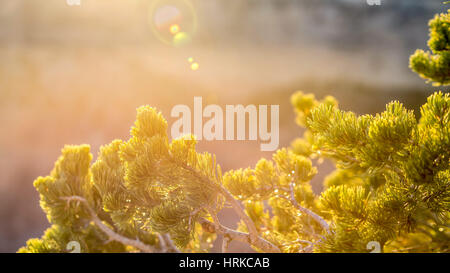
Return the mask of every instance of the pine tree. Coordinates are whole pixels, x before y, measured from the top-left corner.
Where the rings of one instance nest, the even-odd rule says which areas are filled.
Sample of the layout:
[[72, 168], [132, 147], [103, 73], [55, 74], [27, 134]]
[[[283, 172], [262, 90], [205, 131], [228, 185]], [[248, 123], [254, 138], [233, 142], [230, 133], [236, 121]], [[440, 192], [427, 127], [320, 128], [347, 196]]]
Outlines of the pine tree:
[[[419, 120], [399, 102], [395, 101], [388, 104], [385, 111], [376, 115], [360, 115], [339, 109], [337, 100], [330, 96], [318, 101], [314, 95], [297, 92], [291, 98], [298, 125], [305, 128], [304, 136], [293, 141], [290, 147], [276, 151], [271, 160], [261, 159], [255, 167], [222, 172], [213, 154], [196, 152], [195, 136], [187, 136], [170, 141], [167, 134], [167, 122], [157, 110], [149, 106], [140, 107], [128, 141], [116, 140], [102, 147], [95, 162], [91, 164], [92, 156], [88, 145], [66, 146], [49, 176], [37, 178], [34, 183], [51, 226], [40, 239], [31, 239], [18, 252], [66, 252], [72, 241], [78, 242], [81, 252], [207, 252], [218, 234], [223, 235], [222, 250], [226, 251], [230, 241], [235, 240], [248, 244], [259, 252], [368, 252], [375, 246], [386, 252], [450, 252], [450, 95], [439, 91], [431, 95], [421, 108]], [[439, 84], [449, 84], [449, 70], [450, 26], [447, 14], [438, 16], [430, 22], [432, 38], [429, 43], [434, 55], [418, 51], [411, 59], [411, 67], [422, 76]], [[315, 165], [325, 158], [336, 163], [336, 170], [324, 179], [324, 192], [317, 196], [312, 190], [310, 182], [317, 172]], [[241, 220], [236, 231], [219, 223], [218, 212], [227, 205], [232, 207]]]
[[410, 68], [417, 73], [423, 78], [434, 82], [434, 85], [450, 85], [450, 9], [445, 13], [436, 15], [434, 19], [430, 21], [429, 25], [430, 29], [430, 38], [428, 42], [428, 45], [431, 50], [426, 52], [422, 50], [418, 50], [410, 57]]

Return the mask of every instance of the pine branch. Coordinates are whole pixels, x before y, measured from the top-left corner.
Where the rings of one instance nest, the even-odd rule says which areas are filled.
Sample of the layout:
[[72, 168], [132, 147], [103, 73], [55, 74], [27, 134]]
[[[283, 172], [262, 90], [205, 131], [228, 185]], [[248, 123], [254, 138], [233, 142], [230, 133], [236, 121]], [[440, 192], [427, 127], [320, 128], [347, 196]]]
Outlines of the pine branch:
[[260, 237], [257, 238], [259, 239], [251, 243], [250, 236], [248, 233], [241, 232], [228, 228], [224, 226], [219, 223], [214, 223], [210, 221], [203, 218], [199, 218], [199, 221], [205, 231], [213, 233], [221, 234], [225, 236], [228, 236], [230, 240], [235, 240], [250, 244], [261, 250], [266, 252], [277, 253], [281, 252], [279, 248], [274, 245], [270, 242]]
[[328, 233], [330, 233], [330, 228], [328, 223], [321, 217], [317, 214], [310, 210], [300, 205], [295, 198], [294, 189], [294, 184], [292, 181], [290, 184], [290, 200], [291, 202], [294, 206], [295, 207], [302, 212], [307, 214], [320, 224], [323, 229]]
[[176, 253], [182, 253], [176, 246], [171, 238], [169, 234], [164, 234], [163, 237], [165, 238], [166, 242], [169, 246], [171, 250], [172, 251]]
[[167, 252], [167, 245], [164, 238], [163, 237], [159, 232], [157, 235], [157, 238], [158, 236], [160, 246], [161, 252]]
[[[198, 154], [189, 143], [174, 142], [167, 152], [166, 120], [151, 107], [141, 108], [132, 134], [134, 138], [128, 142], [116, 141], [102, 149], [101, 156], [90, 169], [92, 157], [86, 145], [65, 147], [50, 176], [37, 178], [34, 184], [41, 196], [41, 205], [53, 225], [40, 239], [32, 239], [18, 252], [39, 252], [60, 251], [59, 246], [72, 231], [63, 226], [72, 221], [73, 213], [68, 214], [71, 203], [85, 212], [86, 223], [97, 228], [84, 234], [92, 252], [124, 252], [128, 245], [141, 252], [180, 252], [168, 234], [178, 237], [176, 242], [188, 251], [200, 249], [198, 243], [190, 244], [193, 236], [197, 235], [191, 227], [198, 221], [204, 230], [222, 236], [222, 252], [227, 252], [231, 241], [238, 240], [262, 252], [276, 252], [297, 250], [301, 252], [365, 252], [367, 242], [372, 240], [387, 243], [390, 250], [408, 251], [417, 245], [421, 251], [448, 251], [447, 241], [449, 182], [448, 162], [450, 155], [445, 148], [449, 146], [448, 127], [450, 104], [449, 95], [438, 92], [429, 97], [426, 104], [421, 108], [420, 122], [398, 102], [388, 104], [385, 112], [378, 115], [357, 117], [352, 113], [332, 109], [338, 105], [325, 99], [314, 115], [310, 128], [311, 138], [306, 135], [304, 148], [321, 147], [324, 156], [339, 160], [339, 172], [326, 180], [326, 189], [318, 200], [308, 183], [317, 171], [308, 157], [281, 148], [273, 157], [273, 162], [265, 160], [258, 162], [254, 170], [249, 168], [227, 172], [222, 178], [222, 172], [211, 154]], [[110, 215], [84, 197], [99, 193], [109, 202], [104, 205], [112, 210], [120, 209], [133, 199], [139, 200], [140, 217], [145, 217], [151, 209], [151, 229], [165, 231], [159, 234], [159, 245], [149, 244], [115, 229], [116, 224], [134, 227], [129, 214], [113, 223]], [[226, 206], [232, 208], [245, 226], [243, 232], [226, 227], [220, 223], [217, 213]], [[319, 104], [312, 95], [303, 100], [300, 93], [296, 98], [296, 104], [305, 118]], [[320, 214], [327, 212], [334, 221], [327, 222]], [[200, 245], [209, 240], [210, 236], [199, 236]], [[124, 173], [132, 188], [123, 187]], [[321, 203], [317, 210], [303, 203]], [[100, 191], [94, 192], [88, 183], [93, 181]], [[305, 217], [293, 219], [292, 213], [297, 213]], [[104, 236], [98, 241], [98, 228]], [[272, 207], [272, 214], [266, 210], [267, 204]], [[93, 241], [90, 232], [97, 232]], [[396, 234], [402, 234], [401, 240], [396, 239]], [[66, 200], [61, 208], [61, 202], [54, 199]], [[417, 233], [423, 236], [417, 237], [409, 233]], [[211, 219], [200, 218], [210, 214]], [[107, 244], [113, 240], [120, 244]], [[329, 127], [335, 120], [338, 125]], [[147, 188], [150, 183], [156, 187]]]
[[[200, 174], [193, 168], [187, 164], [183, 164], [182, 167], [189, 171], [197, 177], [197, 178], [206, 182], [210, 185], [216, 185], [219, 191], [225, 198], [230, 204], [239, 217], [245, 224], [249, 231], [248, 238], [245, 242], [258, 247], [267, 252], [281, 252], [278, 247], [260, 237], [257, 231], [256, 227], [254, 223], [251, 219], [244, 211], [237, 200], [235, 199], [229, 191], [222, 186], [217, 184], [205, 177]], [[218, 220], [216, 224], [219, 225]], [[213, 212], [211, 215], [215, 215]], [[258, 246], [264, 247], [262, 248]]]
[[157, 235], [159, 239], [162, 251], [160, 252], [170, 252], [181, 253], [181, 252], [175, 245], [170, 237], [170, 235], [166, 233], [167, 234], [162, 234], [158, 233]]
[[223, 237], [222, 244], [222, 253], [227, 253], [228, 251], [229, 244], [231, 241], [231, 240], [228, 236], [224, 235]]
[[309, 253], [312, 252], [313, 248], [315, 244], [316, 243], [310, 242], [312, 241], [298, 239], [297, 240], [284, 244], [285, 245], [301, 244], [305, 244], [309, 245], [306, 247], [302, 247], [301, 252], [305, 253]]
[[[211, 217], [213, 220], [212, 224], [214, 224], [215, 228], [215, 230], [219, 230], [221, 228], [219, 219], [216, 213], [210, 209], [207, 211], [210, 213]], [[229, 244], [231, 241], [232, 240], [228, 235], [224, 234], [223, 236], [222, 243], [222, 253], [226, 253], [228, 249]]]
[[259, 236], [256, 227], [254, 223], [251, 219], [245, 212], [242, 208], [239, 202], [233, 197], [229, 191], [222, 186], [220, 186], [220, 191], [224, 196], [226, 199], [230, 204], [234, 211], [237, 213], [241, 220], [243, 220], [245, 224], [246, 225], [250, 235], [251, 242], [257, 241]]
[[[249, 232], [249, 242], [254, 245], [268, 252], [281, 252], [278, 247], [260, 237], [257, 231], [255, 224], [242, 208], [238, 201], [233, 197], [229, 191], [222, 186], [220, 186], [220, 190], [235, 211], [237, 213], [241, 220], [243, 220], [246, 225]], [[264, 246], [264, 248], [257, 246], [258, 245]]]
[[91, 217], [91, 219], [109, 238], [111, 240], [119, 242], [125, 245], [129, 245], [137, 248], [144, 252], [148, 253], [157, 252], [154, 248], [150, 246], [145, 244], [138, 240], [133, 240], [118, 234], [104, 224], [98, 217], [94, 210], [91, 208], [86, 199], [80, 196], [68, 196], [66, 197], [59, 197], [63, 200], [66, 200], [67, 202], [76, 201], [82, 203], [87, 209]]

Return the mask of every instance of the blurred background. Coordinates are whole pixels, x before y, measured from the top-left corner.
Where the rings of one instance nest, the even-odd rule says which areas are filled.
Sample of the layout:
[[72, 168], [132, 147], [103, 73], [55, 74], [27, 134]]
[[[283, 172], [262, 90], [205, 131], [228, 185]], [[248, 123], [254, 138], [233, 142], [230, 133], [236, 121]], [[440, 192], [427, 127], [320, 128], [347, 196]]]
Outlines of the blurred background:
[[[94, 158], [100, 146], [116, 138], [127, 139], [130, 127], [135, 120], [135, 108], [147, 104], [159, 108], [171, 125], [170, 110], [176, 104], [193, 105], [193, 96], [203, 96], [203, 104], [261, 104], [280, 104], [280, 147], [287, 147], [295, 137], [301, 136], [302, 130], [296, 126], [289, 96], [297, 90], [314, 93], [319, 99], [329, 94], [339, 99], [341, 108], [362, 114], [382, 111], [387, 102], [396, 99], [417, 111], [428, 95], [436, 90], [408, 69], [408, 58], [416, 48], [427, 48], [428, 22], [435, 14], [447, 10], [442, 0], [381, 0], [381, 6], [369, 6], [365, 0], [225, 0], [2, 0], [0, 7], [0, 252], [14, 252], [31, 237], [40, 237], [49, 224], [39, 205], [39, 197], [32, 184], [35, 178], [49, 173], [64, 144], [90, 144]], [[259, 142], [231, 141], [212, 142], [200, 141], [198, 149], [215, 153], [224, 170], [252, 166], [262, 157], [271, 158], [271, 152], [260, 152]], [[319, 166], [319, 175], [313, 181], [315, 192], [320, 193], [322, 178], [332, 170], [333, 164], [325, 162]], [[225, 210], [221, 216], [227, 226], [236, 227], [235, 215]], [[251, 251], [234, 242], [231, 251]]]

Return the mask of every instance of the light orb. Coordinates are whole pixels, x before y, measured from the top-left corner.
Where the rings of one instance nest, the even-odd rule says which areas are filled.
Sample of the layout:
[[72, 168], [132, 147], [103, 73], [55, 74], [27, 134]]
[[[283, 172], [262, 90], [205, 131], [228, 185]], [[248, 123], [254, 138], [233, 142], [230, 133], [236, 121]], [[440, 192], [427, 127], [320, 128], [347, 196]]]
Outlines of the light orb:
[[196, 12], [189, 0], [156, 0], [151, 6], [149, 12], [149, 24], [156, 38], [165, 44], [177, 47], [184, 46], [190, 43], [194, 34], [195, 34], [197, 27], [197, 17]]
[[188, 33], [184, 32], [180, 32], [175, 35], [174, 34], [173, 41], [173, 45], [177, 47], [180, 47], [189, 44], [191, 41], [190, 35]]
[[199, 69], [199, 64], [196, 62], [195, 62], [191, 64], [191, 70], [195, 71]]

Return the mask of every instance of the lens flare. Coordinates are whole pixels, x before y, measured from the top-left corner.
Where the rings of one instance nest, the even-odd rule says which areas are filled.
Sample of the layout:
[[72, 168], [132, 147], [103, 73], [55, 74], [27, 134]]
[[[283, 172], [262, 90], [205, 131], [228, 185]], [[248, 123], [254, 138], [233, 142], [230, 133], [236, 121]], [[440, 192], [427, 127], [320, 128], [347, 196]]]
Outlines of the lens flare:
[[174, 35], [178, 33], [180, 29], [178, 25], [177, 24], [173, 24], [170, 28], [171, 35], [172, 34]]
[[199, 69], [199, 64], [196, 62], [195, 62], [191, 64], [191, 70], [195, 71]]
[[185, 32], [178, 32], [173, 38], [173, 45], [177, 47], [183, 46], [189, 44], [191, 41], [190, 35]]
[[158, 29], [162, 29], [165, 25], [169, 25], [174, 22], [179, 21], [180, 21], [182, 15], [180, 10], [177, 7], [173, 6], [164, 5], [162, 6], [157, 8], [154, 13], [153, 16], [153, 22]]
[[196, 31], [197, 27], [197, 17], [196, 12], [191, 3], [187, 0], [157, 0], [152, 5], [149, 12], [149, 22], [152, 30], [156, 38], [165, 44], [178, 47], [188, 45], [192, 40], [192, 38]]

